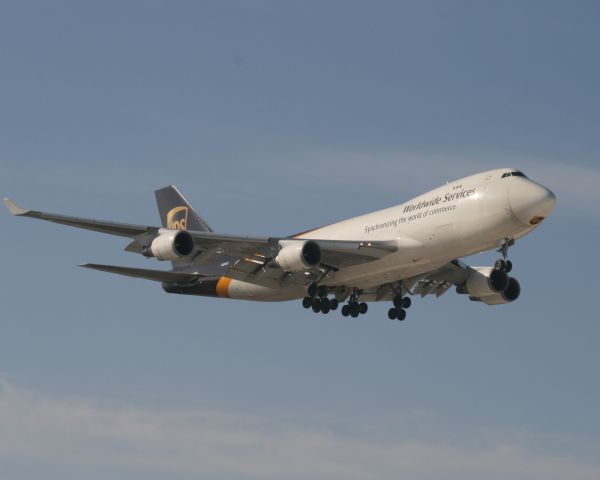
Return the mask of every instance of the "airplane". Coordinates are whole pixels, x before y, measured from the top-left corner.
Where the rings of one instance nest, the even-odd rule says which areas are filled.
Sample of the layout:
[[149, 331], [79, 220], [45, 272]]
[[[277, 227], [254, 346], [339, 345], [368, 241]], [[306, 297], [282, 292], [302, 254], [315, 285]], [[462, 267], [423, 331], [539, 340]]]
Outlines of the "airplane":
[[[476, 174], [448, 183], [399, 205], [285, 237], [255, 237], [216, 233], [173, 185], [154, 191], [161, 220], [161, 227], [110, 222], [23, 209], [8, 198], [3, 200], [11, 214], [129, 238], [130, 242], [124, 250], [171, 263], [171, 270], [159, 270], [87, 263], [81, 267], [160, 282], [164, 291], [168, 293], [260, 301], [282, 301], [300, 299], [304, 308], [325, 314], [338, 309], [342, 302], [341, 315], [355, 318], [368, 311], [368, 302], [382, 301], [391, 302], [387, 315], [390, 320], [404, 320], [413, 296], [442, 295], [455, 285], [457, 293], [489, 305], [505, 304], [518, 299], [521, 290], [519, 282], [510, 275], [512, 263], [508, 258], [509, 248], [519, 239], [536, 229], [555, 207], [556, 197], [550, 190], [513, 168], [502, 168]], [[471, 267], [459, 260], [465, 256], [496, 249], [502, 256], [491, 266]]]

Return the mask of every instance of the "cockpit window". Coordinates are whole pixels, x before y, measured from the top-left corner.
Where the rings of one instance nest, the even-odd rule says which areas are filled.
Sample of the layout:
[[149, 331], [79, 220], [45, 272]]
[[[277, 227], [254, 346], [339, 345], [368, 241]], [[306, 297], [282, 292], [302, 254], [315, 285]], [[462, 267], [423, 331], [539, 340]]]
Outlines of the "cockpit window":
[[518, 171], [515, 171], [511, 172], [507, 172], [502, 175], [501, 178], [504, 178], [512, 176], [523, 177], [527, 178], [522, 172]]

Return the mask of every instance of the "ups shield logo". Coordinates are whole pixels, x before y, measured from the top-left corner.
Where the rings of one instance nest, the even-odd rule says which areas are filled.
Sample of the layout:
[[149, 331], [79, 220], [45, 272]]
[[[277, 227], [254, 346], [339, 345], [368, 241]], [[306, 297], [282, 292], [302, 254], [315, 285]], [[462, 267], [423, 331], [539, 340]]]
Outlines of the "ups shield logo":
[[167, 213], [167, 228], [177, 230], [187, 230], [188, 212], [188, 208], [185, 206], [180, 206], [172, 209]]

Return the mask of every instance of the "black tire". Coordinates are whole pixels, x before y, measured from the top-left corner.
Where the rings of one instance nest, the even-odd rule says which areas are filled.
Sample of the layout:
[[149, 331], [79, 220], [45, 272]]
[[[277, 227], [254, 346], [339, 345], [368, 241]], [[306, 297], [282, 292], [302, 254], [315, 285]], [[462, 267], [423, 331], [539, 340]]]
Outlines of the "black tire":
[[314, 298], [312, 302], [312, 306], [313, 312], [317, 313], [320, 312], [321, 308], [321, 300], [317, 298]]
[[509, 259], [506, 263], [505, 272], [508, 273], [512, 271], [513, 265], [511, 261]]
[[321, 309], [321, 313], [325, 314], [329, 313], [330, 309], [328, 302], [322, 302]]
[[317, 286], [314, 284], [310, 284], [307, 290], [308, 292], [308, 296], [311, 297], [315, 297], [317, 292]]
[[342, 306], [341, 312], [344, 317], [348, 317], [350, 314], [350, 309], [349, 305], [346, 304]]
[[399, 321], [403, 321], [406, 317], [406, 311], [403, 309], [398, 309], [397, 312], [397, 318]]
[[502, 259], [497, 259], [494, 266], [495, 270], [501, 271], [505, 271], [506, 267], [506, 262]]
[[351, 309], [351, 310], [350, 314], [352, 318], [357, 318], [359, 316], [359, 312], [354, 309]]
[[351, 302], [350, 305], [350, 312], [351, 316], [355, 317], [359, 315], [360, 314], [360, 310], [359, 305], [357, 302]]
[[403, 299], [402, 298], [400, 295], [398, 295], [393, 299], [393, 303], [396, 308], [402, 308]]
[[330, 300], [330, 309], [333, 311], [337, 310], [339, 303], [339, 301], [335, 298]]
[[397, 317], [397, 312], [396, 308], [390, 308], [388, 311], [388, 318], [391, 320], [395, 320]]
[[366, 314], [368, 310], [368, 304], [364, 302], [361, 302], [359, 305], [359, 313], [362, 314]]
[[404, 297], [402, 300], [402, 308], [407, 309], [411, 307], [412, 302], [410, 297]]
[[308, 296], [303, 298], [302, 303], [303, 307], [307, 309], [311, 307], [313, 302], [311, 297]]

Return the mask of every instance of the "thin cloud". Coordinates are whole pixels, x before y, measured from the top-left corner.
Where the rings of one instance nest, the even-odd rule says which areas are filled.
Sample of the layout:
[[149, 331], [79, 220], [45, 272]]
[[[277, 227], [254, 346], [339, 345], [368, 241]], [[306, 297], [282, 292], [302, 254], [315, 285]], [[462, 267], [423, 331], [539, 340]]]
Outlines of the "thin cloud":
[[[266, 192], [261, 196], [266, 200], [280, 198], [290, 191], [318, 193], [321, 197], [333, 193], [356, 202], [356, 194], [371, 195], [375, 192], [393, 195], [399, 202], [450, 181], [485, 170], [504, 167], [520, 168], [533, 179], [547, 186], [557, 194], [559, 208], [566, 207], [576, 212], [594, 210], [596, 203], [600, 201], [600, 168], [511, 153], [410, 152], [400, 151], [361, 151], [309, 150], [298, 152], [272, 151], [245, 158], [242, 164], [236, 157], [214, 158], [214, 162], [208, 165], [196, 162], [190, 158], [184, 162], [187, 180], [186, 191], [191, 198], [201, 198], [206, 195], [227, 199], [256, 197], [257, 190]], [[116, 192], [122, 195], [141, 195], [134, 188], [153, 189], [172, 182], [178, 183], [170, 169], [166, 178], [164, 168], [146, 169], [124, 165], [108, 165], [99, 169], [90, 165], [80, 166], [55, 162], [51, 166], [16, 163], [9, 164], [5, 177], [22, 181], [27, 178], [40, 186], [70, 190], [81, 188], [98, 193]], [[227, 177], [227, 185], [217, 183], [223, 177], [221, 171], [236, 171], [239, 175]], [[274, 171], [282, 173], [275, 182], [268, 173]]]
[[[246, 415], [208, 410], [173, 410], [115, 406], [109, 407], [78, 399], [63, 398], [19, 387], [4, 381], [0, 391], [0, 457], [65, 466], [94, 467], [108, 465], [130, 471], [159, 471], [169, 474], [220, 475], [247, 478], [296, 478], [347, 479], [407, 477], [412, 478], [514, 478], [532, 480], [564, 479], [583, 480], [600, 478], [600, 466], [597, 461], [581, 456], [556, 455], [550, 446], [545, 452], [543, 440], [518, 434], [470, 433], [463, 438], [451, 432], [437, 432], [426, 436], [407, 433], [383, 436], [372, 433], [365, 420], [351, 433], [341, 433], [321, 419], [301, 422], [291, 417]], [[417, 411], [415, 419], [389, 419], [400, 423], [395, 430], [404, 433], [403, 422], [427, 421], [428, 416]]]
[[404, 193], [403, 197], [437, 187], [447, 181], [452, 181], [484, 170], [507, 167], [520, 168], [533, 179], [551, 188], [559, 198], [559, 204], [584, 210], [595, 209], [595, 203], [600, 201], [600, 168], [532, 157], [516, 154], [486, 153], [458, 153], [454, 152], [442, 153], [389, 151], [377, 152], [358, 152], [317, 151], [305, 153], [285, 163], [286, 167], [294, 171], [292, 177], [300, 184], [310, 183], [328, 188], [340, 189], [350, 192], [376, 190]]

